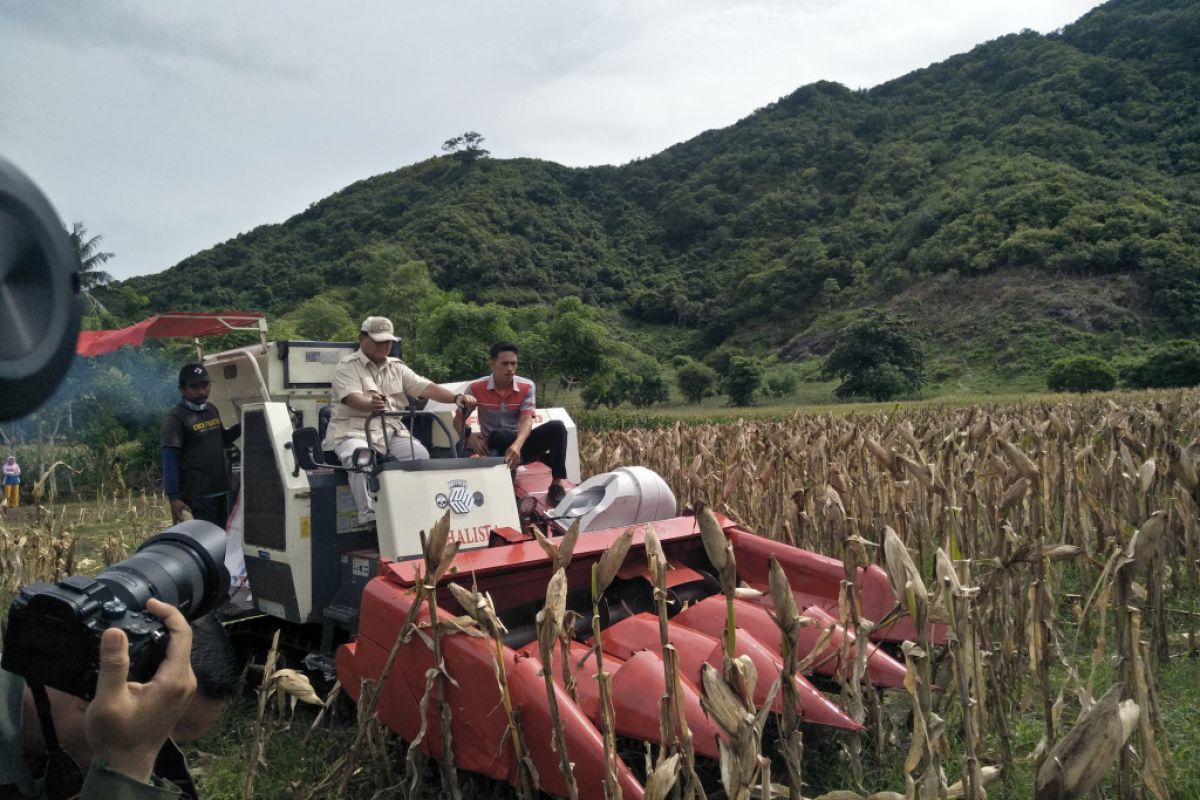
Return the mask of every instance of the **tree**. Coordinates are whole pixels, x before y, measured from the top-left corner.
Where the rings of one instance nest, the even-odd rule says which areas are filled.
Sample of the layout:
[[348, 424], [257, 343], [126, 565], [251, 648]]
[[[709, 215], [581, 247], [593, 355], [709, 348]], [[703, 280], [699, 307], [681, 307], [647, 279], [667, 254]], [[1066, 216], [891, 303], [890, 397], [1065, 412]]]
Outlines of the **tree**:
[[667, 384], [663, 374], [661, 365], [654, 359], [648, 356], [644, 356], [637, 360], [631, 376], [631, 384], [627, 393], [628, 398], [633, 405], [638, 408], [645, 408], [655, 403], [664, 402], [670, 399]]
[[489, 156], [490, 152], [482, 147], [485, 138], [479, 133], [472, 131], [468, 131], [463, 134], [447, 140], [442, 144], [442, 150], [455, 157], [463, 164], [471, 164], [478, 160]]
[[295, 333], [302, 338], [318, 341], [351, 341], [357, 338], [358, 327], [344, 306], [325, 295], [319, 295], [302, 303], [295, 311], [288, 315], [288, 319], [294, 326]]
[[611, 369], [594, 374], [587, 379], [580, 391], [580, 397], [586, 409], [594, 409], [602, 405], [612, 408], [617, 407], [626, 399], [630, 382], [628, 373], [622, 370]]
[[577, 297], [566, 297], [559, 300], [555, 307], [553, 318], [548, 327], [548, 340], [552, 346], [552, 362], [549, 366], [551, 372], [560, 376], [564, 384], [568, 386], [604, 369], [607, 354], [612, 344], [611, 337], [603, 324], [596, 320], [594, 310], [587, 306]]
[[92, 295], [92, 290], [113, 281], [113, 276], [100, 268], [116, 254], [100, 250], [99, 245], [102, 235], [88, 237], [86, 227], [82, 221], [73, 222], [72, 228], [68, 233], [71, 243], [80, 263], [80, 287], [88, 301], [92, 312], [104, 312], [108, 310]]
[[682, 363], [676, 367], [676, 382], [680, 391], [689, 403], [699, 403], [703, 398], [713, 394], [718, 381], [718, 376], [715, 370], [703, 363], [688, 358]]
[[918, 391], [923, 382], [922, 373], [924, 358], [922, 342], [906, 321], [883, 309], [871, 308], [863, 316], [840, 331], [837, 344], [827, 358], [822, 370], [824, 379], [839, 378], [843, 381], [833, 392], [839, 397], [869, 397], [877, 401], [887, 400], [898, 395]]
[[1200, 383], [1200, 343], [1192, 340], [1176, 340], [1168, 343], [1129, 370], [1126, 376], [1127, 383], [1134, 388], [1179, 388], [1195, 386]]
[[359, 284], [352, 296], [351, 308], [359, 319], [374, 315], [387, 316], [393, 321], [397, 334], [404, 341], [406, 353], [415, 353], [417, 335], [423, 321], [441, 304], [448, 300], [434, 283], [425, 262], [413, 259], [403, 247], [388, 243], [372, 243], [351, 253], [339, 262], [339, 269], [358, 276]]
[[764, 370], [761, 362], [756, 358], [745, 356], [732, 356], [729, 361], [729, 367], [722, 380], [722, 388], [729, 397], [732, 404], [739, 406], [746, 406], [751, 404], [755, 393], [761, 386]]
[[1047, 377], [1047, 383], [1050, 390], [1058, 392], [1065, 391], [1080, 393], [1112, 390], [1117, 384], [1118, 372], [1106, 361], [1095, 356], [1079, 355], [1058, 360], [1052, 365]]
[[81, 267], [80, 284], [85, 292], [109, 282], [113, 279], [112, 275], [99, 268], [116, 254], [100, 250], [99, 245], [103, 235], [96, 235], [88, 238], [87, 229], [83, 222], [78, 221], [73, 223], [69, 236], [73, 247], [79, 259]]
[[418, 335], [419, 351], [413, 362], [413, 367], [426, 376], [440, 380], [458, 380], [473, 379], [488, 372], [490, 346], [497, 341], [515, 339], [509, 321], [509, 310], [496, 304], [476, 305], [451, 300], [434, 310], [422, 326]]

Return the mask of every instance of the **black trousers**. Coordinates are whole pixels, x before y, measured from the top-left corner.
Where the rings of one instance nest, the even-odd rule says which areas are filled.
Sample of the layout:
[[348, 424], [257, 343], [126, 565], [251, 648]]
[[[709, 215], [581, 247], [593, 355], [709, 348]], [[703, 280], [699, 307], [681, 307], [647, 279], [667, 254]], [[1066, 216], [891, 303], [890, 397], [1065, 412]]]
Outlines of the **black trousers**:
[[229, 493], [225, 492], [219, 494], [185, 501], [191, 509], [193, 518], [210, 522], [224, 529], [228, 520], [229, 511], [228, 507]]
[[[552, 420], [534, 428], [523, 445], [521, 451], [521, 463], [540, 462], [550, 467], [553, 479], [557, 480], [566, 479], [566, 454], [568, 434], [564, 424], [557, 420]], [[490, 452], [496, 455], [503, 455], [516, 438], [515, 432], [493, 431], [487, 437], [487, 446]]]

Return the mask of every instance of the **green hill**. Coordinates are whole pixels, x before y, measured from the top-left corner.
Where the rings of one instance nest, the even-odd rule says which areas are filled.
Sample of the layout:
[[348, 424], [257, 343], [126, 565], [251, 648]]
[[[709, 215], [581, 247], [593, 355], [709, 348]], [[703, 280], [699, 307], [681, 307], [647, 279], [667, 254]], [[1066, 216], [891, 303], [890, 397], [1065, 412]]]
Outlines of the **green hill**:
[[936, 382], [1031, 381], [1053, 358], [1068, 352], [1094, 352], [1121, 361], [1153, 341], [1200, 333], [1200, 5], [1191, 0], [1112, 0], [1059, 32], [1012, 34], [865, 92], [822, 81], [802, 88], [725, 129], [709, 131], [646, 159], [615, 167], [574, 169], [543, 161], [437, 158], [357, 182], [278, 225], [266, 225], [190, 257], [164, 273], [131, 279], [105, 293], [115, 308], [128, 310], [144, 294], [151, 309], [239, 307], [282, 314], [323, 293], [356, 317], [368, 311], [360, 288], [371, 260], [422, 261], [440, 290], [458, 290], [466, 300], [524, 307], [575, 294], [606, 310], [615, 329], [643, 339], [660, 358], [682, 350], [698, 356], [726, 342], [795, 361], [828, 352], [833, 331], [857, 308], [880, 303], [911, 314], [932, 344]]

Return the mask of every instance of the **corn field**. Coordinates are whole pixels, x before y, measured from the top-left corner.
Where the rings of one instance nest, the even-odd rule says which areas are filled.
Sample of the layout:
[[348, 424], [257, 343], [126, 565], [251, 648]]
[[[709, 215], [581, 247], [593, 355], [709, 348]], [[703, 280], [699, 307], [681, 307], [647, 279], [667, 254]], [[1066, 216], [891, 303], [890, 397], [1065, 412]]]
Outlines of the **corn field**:
[[[839, 621], [849, 633], [866, 634], [879, 620], [864, 619], [857, 601], [855, 565], [882, 565], [920, 635], [896, 654], [909, 669], [904, 691], [877, 692], [862, 679], [866, 647], [840, 657], [840, 703], [866, 730], [835, 734], [802, 728], [793, 713], [775, 718], [749, 696], [756, 680], [789, 689], [780, 676], [756, 675], [728, 649], [723, 667], [704, 672], [703, 707], [727, 734], [719, 768], [698, 766], [671, 696], [660, 703], [665, 745], [645, 755], [646, 797], [701, 797], [717, 788], [728, 798], [771, 797], [877, 800], [952, 798], [1190, 798], [1199, 782], [1188, 751], [1175, 755], [1168, 720], [1187, 713], [1158, 691], [1162, 667], [1197, 655], [1200, 489], [1200, 395], [1191, 392], [1105, 396], [1068, 402], [954, 409], [928, 408], [731, 423], [587, 434], [580, 441], [585, 476], [639, 463], [663, 475], [683, 505], [698, 513], [707, 551], [731, 607], [742, 588], [710, 510], [726, 514], [751, 531], [845, 561]], [[21, 582], [98, 569], [156, 530], [165, 512], [151, 500], [115, 493], [94, 510], [43, 512], [36, 523], [0, 531], [3, 582], [10, 596]], [[365, 690], [356, 719], [321, 780], [290, 783], [292, 796], [495, 797], [496, 786], [474, 791], [445, 752], [435, 769], [393, 739], [372, 714], [377, 695]], [[463, 614], [446, 627], [419, 622], [421, 602], [437, 617], [436, 583], [453, 561], [455, 544], [433, 530], [417, 604], [396, 641], [425, 640], [436, 652], [445, 636], [497, 634], [499, 623], [486, 595], [457, 591]], [[290, 670], [275, 670], [273, 651], [263, 667], [242, 796], [251, 798], [268, 740], [291, 725], [282, 697], [321, 702]], [[541, 658], [548, 665], [565, 642], [562, 575], [578, 533], [542, 542], [557, 568], [538, 621]], [[798, 628], [815, 622], [799, 615], [771, 576], [774, 617], [784, 635], [786, 670], [804, 674], [812, 663], [794, 644]], [[594, 598], [617, 572], [630, 544], [626, 535], [593, 572]], [[800, 759], [805, 748], [825, 753], [838, 764], [836, 786]], [[650, 532], [645, 547], [655, 586], [662, 587], [669, 564]], [[514, 752], [524, 752], [518, 716], [506, 702], [494, 712], [510, 716]], [[520, 788], [500, 787], [501, 796], [536, 797], [536, 777], [529, 775]], [[84, 557], [77, 552], [78, 531], [104, 530]], [[426, 689], [430, 709], [437, 706], [439, 674]], [[617, 745], [605, 723], [605, 755]], [[495, 678], [508, 698], [499, 655]], [[572, 771], [568, 752], [561, 750], [564, 775]], [[339, 725], [325, 714], [316, 723]]]
[[6, 601], [15, 596], [20, 586], [36, 581], [56, 582], [72, 574], [91, 574], [127, 557], [144, 540], [169, 525], [170, 515], [161, 496], [129, 491], [122, 485], [110, 488], [93, 502], [23, 506], [0, 517], [0, 592]]
[[[910, 742], [904, 765], [907, 787], [871, 787], [871, 775], [856, 766], [857, 791], [903, 788], [908, 797], [945, 797], [950, 776], [938, 774], [952, 760], [966, 779], [949, 796], [984, 797], [983, 786], [998, 768], [1031, 759], [1037, 772], [1037, 797], [1080, 797], [1103, 778], [1110, 762], [1120, 762], [1111, 796], [1168, 798], [1175, 771], [1192, 765], [1172, 763], [1154, 676], [1163, 662], [1183, 654], [1196, 656], [1197, 540], [1200, 403], [1194, 392], [1089, 398], [1077, 402], [962, 409], [931, 408], [864, 415], [797, 416], [783, 422], [746, 422], [611, 432], [592, 436], [583, 447], [585, 475], [636, 463], [655, 469], [675, 489], [681, 505], [716, 508], [763, 535], [859, 564], [880, 563], [915, 617], [950, 625], [950, 644], [945, 653], [905, 647], [913, 687], [911, 731], [900, 731], [872, 694], [843, 690], [843, 704], [863, 714], [883, 761], [888, 743]], [[1031, 753], [1017, 750], [1015, 729], [1030, 718], [1038, 720], [1042, 738]], [[847, 758], [860, 763], [865, 741], [849, 743]], [[843, 604], [843, 624], [855, 628], [853, 602]], [[1118, 690], [1099, 699], [1111, 682]]]

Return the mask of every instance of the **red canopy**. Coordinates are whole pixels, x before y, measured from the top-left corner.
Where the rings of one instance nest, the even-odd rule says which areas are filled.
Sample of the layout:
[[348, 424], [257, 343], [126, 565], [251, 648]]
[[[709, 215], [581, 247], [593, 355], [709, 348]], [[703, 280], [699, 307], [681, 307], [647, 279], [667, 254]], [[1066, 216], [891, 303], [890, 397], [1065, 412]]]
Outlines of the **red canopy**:
[[125, 345], [141, 345], [147, 337], [160, 338], [190, 338], [227, 333], [234, 330], [259, 330], [259, 324], [265, 315], [253, 312], [203, 313], [179, 312], [168, 312], [147, 319], [126, 328], [115, 330], [82, 331], [79, 335], [76, 351], [78, 355], [93, 356], [113, 352]]

